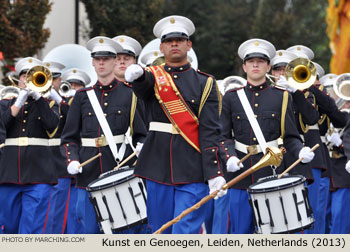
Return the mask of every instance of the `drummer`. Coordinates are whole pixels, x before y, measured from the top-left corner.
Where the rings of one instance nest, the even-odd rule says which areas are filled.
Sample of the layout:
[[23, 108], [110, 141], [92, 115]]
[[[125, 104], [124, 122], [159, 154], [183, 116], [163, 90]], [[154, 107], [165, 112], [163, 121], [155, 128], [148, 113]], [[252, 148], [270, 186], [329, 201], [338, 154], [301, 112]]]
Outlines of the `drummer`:
[[[291, 98], [288, 92], [270, 86], [266, 79], [266, 74], [271, 68], [270, 61], [274, 56], [276, 51], [274, 46], [270, 42], [260, 39], [251, 39], [242, 43], [237, 52], [243, 61], [243, 69], [247, 76], [247, 85], [244, 87], [230, 90], [226, 92], [223, 98], [223, 106], [221, 116], [223, 128], [223, 147], [226, 154], [228, 177], [232, 179], [248, 169], [262, 158], [263, 152], [262, 146], [277, 147], [279, 143], [283, 140], [283, 144], [287, 151], [291, 153], [295, 159], [302, 158], [304, 163], [310, 162], [314, 156], [309, 147], [304, 147], [297, 130], [291, 105]], [[254, 233], [253, 216], [246, 189], [260, 178], [273, 175], [273, 171], [269, 166], [259, 170], [235, 184], [229, 189], [230, 205], [230, 233]], [[249, 152], [254, 154], [240, 165], [237, 164], [239, 160]], [[250, 117], [246, 112], [245, 108], [251, 108], [253, 116]], [[258, 123], [251, 125], [250, 121], [255, 121]], [[277, 168], [277, 172], [282, 170]], [[247, 99], [243, 99], [245, 95]]]
[[[97, 36], [88, 41], [87, 45], [87, 49], [91, 51], [92, 62], [98, 77], [97, 82], [91, 87], [84, 88], [77, 91], [68, 113], [66, 123], [62, 133], [61, 150], [64, 154], [66, 158], [68, 172], [73, 175], [76, 175], [78, 191], [77, 198], [77, 216], [83, 227], [85, 233], [98, 233], [100, 232], [93, 206], [90, 202], [86, 187], [100, 175], [115, 168], [120, 162], [132, 153], [125, 152], [125, 134], [129, 127], [134, 147], [138, 143], [142, 143], [146, 135], [146, 129], [136, 105], [136, 99], [132, 99], [132, 89], [127, 83], [117, 82], [113, 71], [116, 65], [116, 57], [117, 53], [122, 51], [121, 45], [117, 42], [107, 37]], [[103, 155], [83, 167], [80, 167], [81, 162], [85, 161], [99, 153]], [[107, 122], [101, 124], [104, 120], [100, 118], [105, 118]], [[107, 135], [113, 135], [110, 139]]]

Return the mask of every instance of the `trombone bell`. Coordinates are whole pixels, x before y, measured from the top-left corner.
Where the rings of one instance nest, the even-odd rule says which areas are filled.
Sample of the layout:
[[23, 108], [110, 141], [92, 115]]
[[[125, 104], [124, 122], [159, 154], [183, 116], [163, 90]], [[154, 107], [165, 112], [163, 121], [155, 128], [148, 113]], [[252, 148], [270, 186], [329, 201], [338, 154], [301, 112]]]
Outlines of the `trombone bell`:
[[40, 93], [44, 93], [48, 91], [52, 84], [52, 80], [53, 80], [52, 74], [49, 69], [43, 66], [35, 66], [33, 67], [27, 71], [26, 76], [26, 84], [29, 89]]
[[287, 82], [288, 81], [289, 85], [299, 90], [303, 90], [309, 88], [315, 82], [317, 74], [315, 65], [308, 59], [304, 58], [296, 58], [287, 64], [285, 71], [286, 77]]

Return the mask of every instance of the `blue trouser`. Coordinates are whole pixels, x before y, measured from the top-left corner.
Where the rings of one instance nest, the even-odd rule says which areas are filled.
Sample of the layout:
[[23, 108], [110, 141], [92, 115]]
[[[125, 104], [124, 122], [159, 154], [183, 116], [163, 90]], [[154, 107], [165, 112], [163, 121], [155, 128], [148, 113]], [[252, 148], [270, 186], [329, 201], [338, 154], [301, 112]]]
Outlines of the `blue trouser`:
[[[161, 184], [153, 181], [147, 180], [146, 184], [147, 186], [147, 212], [149, 224], [153, 232], [157, 231], [161, 226], [179, 215], [186, 209], [194, 205], [195, 204], [208, 194], [209, 188], [205, 183], [196, 183], [174, 186]], [[198, 209], [188, 214], [177, 223], [165, 230], [163, 233], [184, 234], [197, 234], [200, 230], [205, 218], [207, 205], [205, 204]]]
[[75, 187], [75, 183], [70, 185], [69, 198], [69, 202], [67, 218], [66, 229], [66, 233], [69, 234], [79, 234], [84, 233], [83, 228], [80, 221], [78, 220], [77, 215], [77, 202], [78, 188]]
[[249, 234], [254, 233], [253, 216], [252, 210], [249, 201], [248, 194], [246, 190], [236, 189], [229, 189], [228, 191], [230, 204], [229, 208], [230, 228], [230, 233], [235, 234]]
[[205, 220], [205, 224], [206, 232], [209, 234], [227, 234], [228, 232], [229, 222], [228, 218], [229, 210], [228, 212], [229, 206], [229, 195], [227, 194], [222, 197], [216, 200], [211, 200], [205, 204], [209, 205], [207, 207], [207, 212]]
[[318, 220], [319, 224], [318, 223], [319, 230], [319, 234], [325, 234], [326, 232], [326, 219], [328, 203], [329, 195], [330, 194], [329, 191], [330, 181], [329, 177], [324, 177], [320, 179], [320, 193], [318, 198], [319, 218]]
[[46, 223], [50, 201], [50, 192], [53, 186], [49, 184], [19, 185], [12, 184], [0, 184], [0, 200], [1, 204], [0, 211], [0, 226], [4, 234], [13, 234], [17, 233], [22, 234], [41, 234], [46, 233], [46, 229], [52, 229]]
[[322, 211], [319, 207], [320, 188], [321, 174], [322, 170], [317, 168], [312, 168], [313, 173], [314, 181], [311, 185], [308, 185], [309, 197], [310, 204], [312, 208], [315, 221], [314, 224], [313, 228], [308, 229], [303, 232], [306, 234], [319, 234], [321, 230], [321, 221], [320, 219], [322, 215]]
[[51, 195], [51, 200], [49, 212], [47, 222], [51, 228], [51, 230], [46, 229], [46, 233], [55, 234], [63, 234], [65, 231], [65, 227], [68, 209], [69, 199], [69, 195], [71, 182], [71, 178], [59, 178], [58, 183], [53, 187]]
[[350, 216], [348, 210], [349, 212], [350, 204], [350, 188], [340, 188], [336, 191], [331, 193], [331, 198], [332, 200], [331, 205], [331, 209], [332, 223], [330, 231], [331, 234], [349, 234], [350, 232]]
[[96, 234], [101, 233], [100, 230], [99, 226], [96, 219], [96, 215], [93, 206], [90, 201], [89, 197], [88, 192], [84, 189], [77, 188], [77, 200], [76, 207], [77, 221], [81, 223], [82, 229], [80, 233], [87, 234]]

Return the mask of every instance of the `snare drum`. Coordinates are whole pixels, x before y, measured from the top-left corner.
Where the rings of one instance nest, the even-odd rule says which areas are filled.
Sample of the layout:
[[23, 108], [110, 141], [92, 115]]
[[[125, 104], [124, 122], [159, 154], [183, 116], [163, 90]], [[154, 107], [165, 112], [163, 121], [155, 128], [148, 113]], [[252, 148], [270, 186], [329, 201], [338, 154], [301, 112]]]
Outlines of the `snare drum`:
[[146, 201], [147, 197], [146, 189], [143, 182], [140, 178], [133, 176], [134, 169], [130, 168], [123, 169], [123, 167], [116, 171], [112, 171], [102, 174], [100, 177], [89, 184], [86, 190], [89, 192], [90, 200], [93, 204], [97, 219], [101, 228], [105, 234], [111, 234], [115, 231], [121, 231], [142, 223], [147, 223]]
[[285, 176], [279, 179], [275, 176], [264, 178], [252, 185], [248, 189], [248, 193], [250, 197], [250, 203], [252, 207], [255, 221], [256, 231], [258, 233], [264, 234], [279, 233], [293, 233], [310, 228], [314, 221], [312, 209], [309, 202], [308, 195], [308, 190], [305, 186], [305, 177], [298, 175], [291, 176]]

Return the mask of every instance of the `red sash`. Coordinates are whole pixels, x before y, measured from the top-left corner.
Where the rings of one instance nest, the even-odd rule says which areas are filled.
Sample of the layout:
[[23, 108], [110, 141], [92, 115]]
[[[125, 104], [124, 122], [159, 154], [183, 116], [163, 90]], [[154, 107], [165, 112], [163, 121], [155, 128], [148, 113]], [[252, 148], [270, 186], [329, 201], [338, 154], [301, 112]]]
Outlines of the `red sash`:
[[200, 153], [199, 140], [199, 123], [198, 119], [187, 104], [181, 95], [174, 82], [170, 74], [168, 74], [164, 69], [164, 65], [159, 66], [153, 66], [149, 67], [153, 74], [155, 78], [156, 82], [154, 88], [156, 96], [163, 110], [167, 117], [174, 127], [183, 138], [194, 148]]

